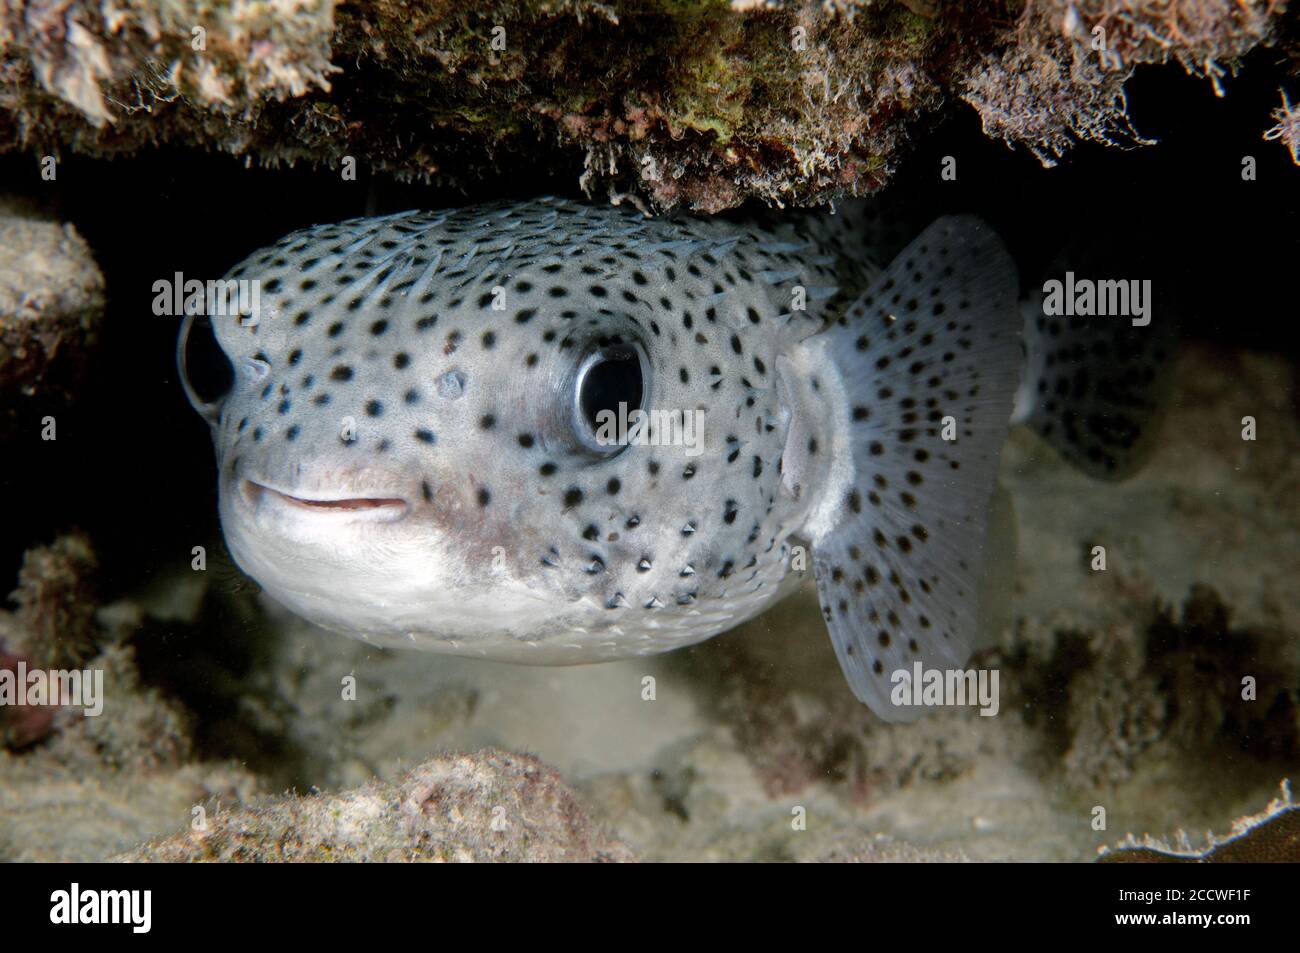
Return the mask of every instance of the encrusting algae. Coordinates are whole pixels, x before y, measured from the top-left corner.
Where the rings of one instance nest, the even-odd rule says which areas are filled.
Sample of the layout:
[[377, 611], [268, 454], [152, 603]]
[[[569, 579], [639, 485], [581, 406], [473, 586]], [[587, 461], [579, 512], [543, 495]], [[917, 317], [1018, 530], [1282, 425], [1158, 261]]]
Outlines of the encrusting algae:
[[0, 7], [0, 153], [130, 155], [160, 143], [183, 143], [274, 166], [302, 163], [340, 169], [348, 157], [370, 170], [411, 179], [481, 180], [549, 151], [552, 167], [579, 171], [589, 192], [640, 193], [660, 210], [679, 205], [712, 213], [756, 197], [775, 205], [819, 203], [876, 190], [888, 180], [912, 140], [946, 102], [966, 101], [979, 112], [988, 135], [1028, 148], [1049, 165], [1082, 139], [1130, 146], [1145, 141], [1126, 116], [1124, 85], [1137, 65], [1174, 63], [1220, 88], [1249, 51], [1276, 43], [1294, 72], [1300, 53], [1294, 14], [1272, 0], [1118, 3], [1114, 0], [1043, 0], [1027, 3], [727, 3], [722, 0], [647, 0], [629, 4], [502, 2], [464, 6], [445, 2], [295, 0], [225, 4], [136, 0], [104, 9], [88, 0]]

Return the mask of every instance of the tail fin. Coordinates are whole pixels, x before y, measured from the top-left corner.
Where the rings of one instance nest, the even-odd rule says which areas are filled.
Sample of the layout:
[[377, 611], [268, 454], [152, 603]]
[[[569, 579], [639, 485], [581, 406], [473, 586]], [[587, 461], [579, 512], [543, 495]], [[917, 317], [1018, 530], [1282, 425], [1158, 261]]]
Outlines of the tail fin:
[[[1128, 308], [1106, 308], [1100, 297], [1129, 299], [1130, 281], [1097, 280], [1098, 269], [1086, 258], [1070, 257], [1083, 268], [1069, 271], [1059, 257], [1042, 284], [1023, 305], [1026, 372], [1017, 396], [1012, 422], [1028, 425], [1070, 462], [1091, 476], [1119, 480], [1135, 471], [1145, 458], [1158, 428], [1177, 339], [1173, 308], [1154, 308], [1149, 292], [1153, 282], [1133, 283], [1147, 313], [1132, 319], [1132, 300]], [[1061, 314], [1061, 310], [1080, 311], [1118, 310], [1126, 313]]]
[[807, 528], [822, 608], [840, 664], [855, 695], [888, 721], [913, 720], [922, 711], [891, 699], [905, 672], [909, 678], [917, 661], [927, 669], [964, 667], [979, 632], [980, 590], [985, 589], [991, 503], [1021, 363], [1016, 271], [999, 238], [975, 218], [953, 217], [937, 220], [903, 251], [839, 324], [805, 342], [810, 360], [839, 371], [830, 410], [845, 437], [834, 441], [837, 477]]

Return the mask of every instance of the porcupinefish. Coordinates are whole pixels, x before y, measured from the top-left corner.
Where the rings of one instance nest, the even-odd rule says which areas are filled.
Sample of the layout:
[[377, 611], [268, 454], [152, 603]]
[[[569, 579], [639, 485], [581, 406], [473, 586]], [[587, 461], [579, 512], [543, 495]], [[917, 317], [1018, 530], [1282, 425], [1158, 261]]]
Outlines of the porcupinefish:
[[[798, 585], [800, 557], [810, 561], [834, 650], [855, 695], [887, 720], [909, 720], [917, 712], [891, 703], [889, 674], [898, 669], [961, 667], [975, 645], [998, 460], [1014, 412], [1093, 470], [1116, 470], [1136, 437], [1065, 413], [1080, 382], [1060, 376], [1086, 329], [1023, 319], [1014, 265], [997, 236], [976, 218], [935, 220], [883, 269], [876, 262], [884, 228], [867, 204], [781, 217], [647, 218], [633, 210], [548, 198], [450, 211], [405, 213], [303, 229], [248, 257], [227, 278], [261, 282], [257, 318], [212, 317], [213, 332], [235, 375], [228, 394], [206, 403], [186, 381], [187, 394], [214, 429], [223, 532], [235, 561], [275, 599], [309, 621], [378, 644], [529, 663], [570, 664], [653, 654], [699, 642], [755, 616]], [[185, 319], [178, 353], [183, 378], [193, 314]]]

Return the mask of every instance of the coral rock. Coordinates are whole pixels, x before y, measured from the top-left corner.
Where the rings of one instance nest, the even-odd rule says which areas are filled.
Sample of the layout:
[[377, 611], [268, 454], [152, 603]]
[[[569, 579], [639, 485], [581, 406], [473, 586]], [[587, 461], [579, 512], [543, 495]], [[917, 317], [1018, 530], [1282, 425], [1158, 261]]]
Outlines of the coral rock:
[[[680, 204], [712, 213], [756, 196], [772, 204], [811, 204], [876, 189], [886, 181], [911, 138], [946, 101], [964, 98], [983, 114], [988, 134], [1028, 146], [1047, 162], [1080, 138], [1125, 143], [1141, 141], [1125, 119], [1123, 86], [1136, 64], [1175, 62], [1215, 83], [1252, 48], [1274, 41], [1284, 10], [1268, 0], [1119, 3], [1115, 0], [1039, 0], [1023, 6], [978, 0], [959, 4], [862, 0], [787, 3], [758, 0], [655, 0], [628, 6], [577, 0], [543, 4], [498, 0], [466, 6], [435, 0], [282, 0], [214, 5], [193, 0], [130, 0], [105, 9], [89, 0], [44, 0], [0, 10], [0, 149], [34, 149], [51, 156], [65, 146], [92, 154], [130, 154], [163, 140], [222, 151], [271, 165], [305, 162], [335, 168], [348, 156], [366, 169], [411, 178], [481, 179], [550, 151], [547, 164], [577, 176], [590, 191], [644, 194], [660, 209]], [[1093, 49], [1095, 28], [1107, 30], [1104, 50]]]
[[476, 753], [447, 755], [429, 760], [391, 784], [376, 782], [336, 795], [278, 798], [253, 807], [208, 815], [204, 827], [132, 850], [118, 859], [143, 861], [631, 861], [629, 849], [592, 822], [560, 775], [532, 757], [488, 749]]
[[1283, 782], [1280, 796], [1269, 804], [1261, 814], [1241, 818], [1234, 822], [1231, 833], [1223, 837], [1209, 836], [1205, 846], [1198, 848], [1193, 846], [1185, 833], [1180, 832], [1173, 843], [1148, 836], [1139, 840], [1130, 834], [1120, 845], [1102, 852], [1099, 862], [1158, 863], [1221, 863], [1238, 862], [1261, 863], [1300, 863], [1300, 807], [1293, 802], [1288, 784]]
[[[33, 432], [39, 429], [39, 418], [26, 421], [24, 412], [32, 399], [40, 400], [43, 408], [65, 400], [78, 382], [92, 348], [104, 307], [104, 281], [86, 243], [71, 225], [48, 220], [16, 204], [0, 199], [0, 439], [22, 424]], [[0, 51], [4, 45], [4, 28], [0, 25]]]

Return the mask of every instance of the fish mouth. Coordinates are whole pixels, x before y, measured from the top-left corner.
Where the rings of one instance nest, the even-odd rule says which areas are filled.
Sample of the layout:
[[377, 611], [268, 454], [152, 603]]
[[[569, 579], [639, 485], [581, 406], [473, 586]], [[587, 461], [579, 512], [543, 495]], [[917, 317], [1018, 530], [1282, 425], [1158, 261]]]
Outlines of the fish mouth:
[[306, 511], [327, 514], [373, 515], [396, 518], [404, 514], [408, 507], [407, 501], [402, 497], [374, 496], [343, 497], [325, 493], [318, 493], [308, 496], [298, 493], [293, 494], [249, 479], [243, 479], [242, 492], [246, 500], [255, 507], [267, 499]]

